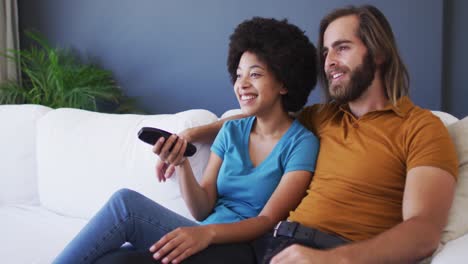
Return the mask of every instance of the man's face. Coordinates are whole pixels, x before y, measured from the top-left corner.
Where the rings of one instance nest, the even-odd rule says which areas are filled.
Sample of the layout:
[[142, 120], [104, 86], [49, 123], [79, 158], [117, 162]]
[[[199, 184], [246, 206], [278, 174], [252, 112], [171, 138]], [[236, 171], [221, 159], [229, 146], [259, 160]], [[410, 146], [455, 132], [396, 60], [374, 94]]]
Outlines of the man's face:
[[339, 18], [330, 23], [324, 33], [323, 43], [324, 49], [322, 52], [325, 59], [324, 69], [328, 80], [330, 97], [340, 104], [344, 104], [358, 99], [367, 89], [373, 81], [376, 68], [376, 64], [367, 51], [367, 49], [360, 39], [356, 35], [359, 22], [358, 17], [351, 15]]

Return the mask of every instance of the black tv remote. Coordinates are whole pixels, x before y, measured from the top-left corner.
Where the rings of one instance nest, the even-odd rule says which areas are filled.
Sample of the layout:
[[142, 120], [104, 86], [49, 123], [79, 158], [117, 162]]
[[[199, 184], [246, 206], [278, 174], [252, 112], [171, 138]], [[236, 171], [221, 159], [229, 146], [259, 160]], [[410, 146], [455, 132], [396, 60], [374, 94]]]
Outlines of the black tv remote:
[[[171, 133], [161, 129], [150, 127], [142, 127], [138, 133], [138, 138], [143, 141], [151, 145], [154, 145], [159, 138], [163, 136], [166, 140], [173, 134]], [[196, 151], [196, 148], [192, 143], [188, 142], [187, 145], [184, 155], [188, 157], [194, 155]]]

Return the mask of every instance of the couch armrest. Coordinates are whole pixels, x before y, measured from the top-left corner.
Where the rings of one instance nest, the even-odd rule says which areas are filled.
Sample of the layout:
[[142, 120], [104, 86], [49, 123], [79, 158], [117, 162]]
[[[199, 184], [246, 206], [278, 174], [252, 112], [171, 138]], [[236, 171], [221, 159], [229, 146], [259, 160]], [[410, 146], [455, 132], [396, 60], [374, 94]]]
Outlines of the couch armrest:
[[465, 235], [457, 239], [450, 241], [444, 245], [444, 247], [433, 257], [432, 264], [462, 264], [467, 263], [468, 257], [468, 234]]

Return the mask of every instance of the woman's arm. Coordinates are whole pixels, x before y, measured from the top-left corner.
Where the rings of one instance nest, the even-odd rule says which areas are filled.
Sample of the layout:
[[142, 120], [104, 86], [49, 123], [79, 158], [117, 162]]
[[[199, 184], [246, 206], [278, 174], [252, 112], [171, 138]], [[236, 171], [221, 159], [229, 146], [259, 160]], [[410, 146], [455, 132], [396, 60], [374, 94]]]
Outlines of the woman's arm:
[[222, 160], [215, 153], [211, 153], [209, 160], [202, 179], [199, 185], [193, 174], [192, 169], [188, 160], [185, 160], [181, 165], [177, 167], [177, 172], [179, 176], [179, 184], [182, 196], [189, 210], [194, 218], [199, 221], [205, 219], [212, 211], [216, 202], [217, 196], [217, 189], [216, 184], [218, 173], [222, 163]]
[[171, 262], [176, 263], [180, 262], [184, 259], [204, 249], [209, 245], [215, 243], [223, 243], [247, 241], [251, 240], [271, 230], [278, 221], [286, 218], [290, 210], [293, 210], [304, 196], [312, 176], [312, 173], [307, 171], [294, 171], [285, 174], [274, 192], [258, 216], [237, 222], [226, 224], [215, 224], [192, 227], [185, 227], [179, 228], [169, 233], [163, 237], [150, 248], [150, 251], [154, 253], [154, 257], [157, 259], [164, 257], [163, 262], [167, 263]]
[[222, 243], [248, 241], [253, 239], [269, 231], [281, 220], [286, 219], [290, 211], [295, 209], [301, 200], [305, 195], [313, 174], [307, 171], [292, 171], [283, 176], [279, 184], [266, 204], [258, 216], [234, 223], [224, 224], [220, 224], [206, 225], [212, 231], [212, 243]]
[[[217, 197], [216, 180], [222, 163], [222, 159], [212, 152], [211, 154], [200, 185], [194, 175], [189, 160], [183, 156], [187, 143], [186, 139], [179, 139], [176, 135], [172, 135], [163, 146], [164, 138], [159, 139], [154, 148], [154, 152], [162, 158], [164, 157], [170, 162], [174, 162], [174, 160], [181, 159], [182, 161], [177, 167], [179, 178], [179, 185], [182, 196], [189, 210], [194, 218], [198, 220], [204, 220], [211, 212], [215, 204]], [[159, 180], [165, 180], [165, 178], [159, 178]]]

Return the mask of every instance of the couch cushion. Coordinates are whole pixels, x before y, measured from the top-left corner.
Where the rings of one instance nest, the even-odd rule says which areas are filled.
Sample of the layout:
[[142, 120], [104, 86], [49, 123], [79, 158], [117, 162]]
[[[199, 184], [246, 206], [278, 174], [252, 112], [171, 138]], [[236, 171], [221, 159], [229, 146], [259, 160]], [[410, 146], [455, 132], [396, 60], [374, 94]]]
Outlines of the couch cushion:
[[445, 244], [442, 250], [436, 254], [430, 263], [433, 264], [467, 264], [467, 253], [466, 249], [468, 248], [468, 234], [461, 237], [453, 240], [452, 240]]
[[67, 218], [52, 212], [42, 207], [36, 206], [14, 205], [8, 205], [6, 206], [0, 206], [0, 224], [1, 244], [0, 249], [1, 263], [36, 264], [49, 264], [59, 253], [65, 246], [79, 231], [85, 224], [87, 220], [75, 218]]
[[449, 220], [442, 237], [442, 244], [468, 233], [468, 117], [465, 118], [447, 127], [452, 138], [455, 144], [459, 161], [459, 173], [454, 200], [449, 215]]
[[[38, 128], [38, 164], [39, 194], [42, 205], [61, 214], [70, 216], [88, 218], [96, 212], [110, 196], [114, 192], [120, 188], [125, 187], [138, 191], [167, 207], [185, 216], [191, 217], [181, 197], [176, 177], [164, 183], [158, 183], [155, 176], [154, 167], [157, 157], [152, 151], [152, 146], [142, 142], [137, 137], [137, 133], [141, 127], [146, 126], [161, 128], [171, 132], [179, 132], [186, 128], [216, 121], [217, 117], [213, 114], [205, 110], [192, 110], [170, 115], [123, 115], [98, 113], [74, 109], [59, 109], [49, 113], [40, 120]], [[209, 155], [209, 146], [196, 144], [198, 149], [196, 154], [189, 159], [196, 175], [200, 177], [205, 166]]]
[[35, 153], [36, 149], [36, 121], [51, 109], [50, 108], [38, 105], [2, 105], [0, 108], [0, 118], [2, 125], [2, 129], [0, 129], [0, 155], [1, 159], [0, 164], [0, 184], [1, 188], [0, 197], [0, 204], [14, 203], [33, 204], [38, 204], [36, 172], [36, 157]]

